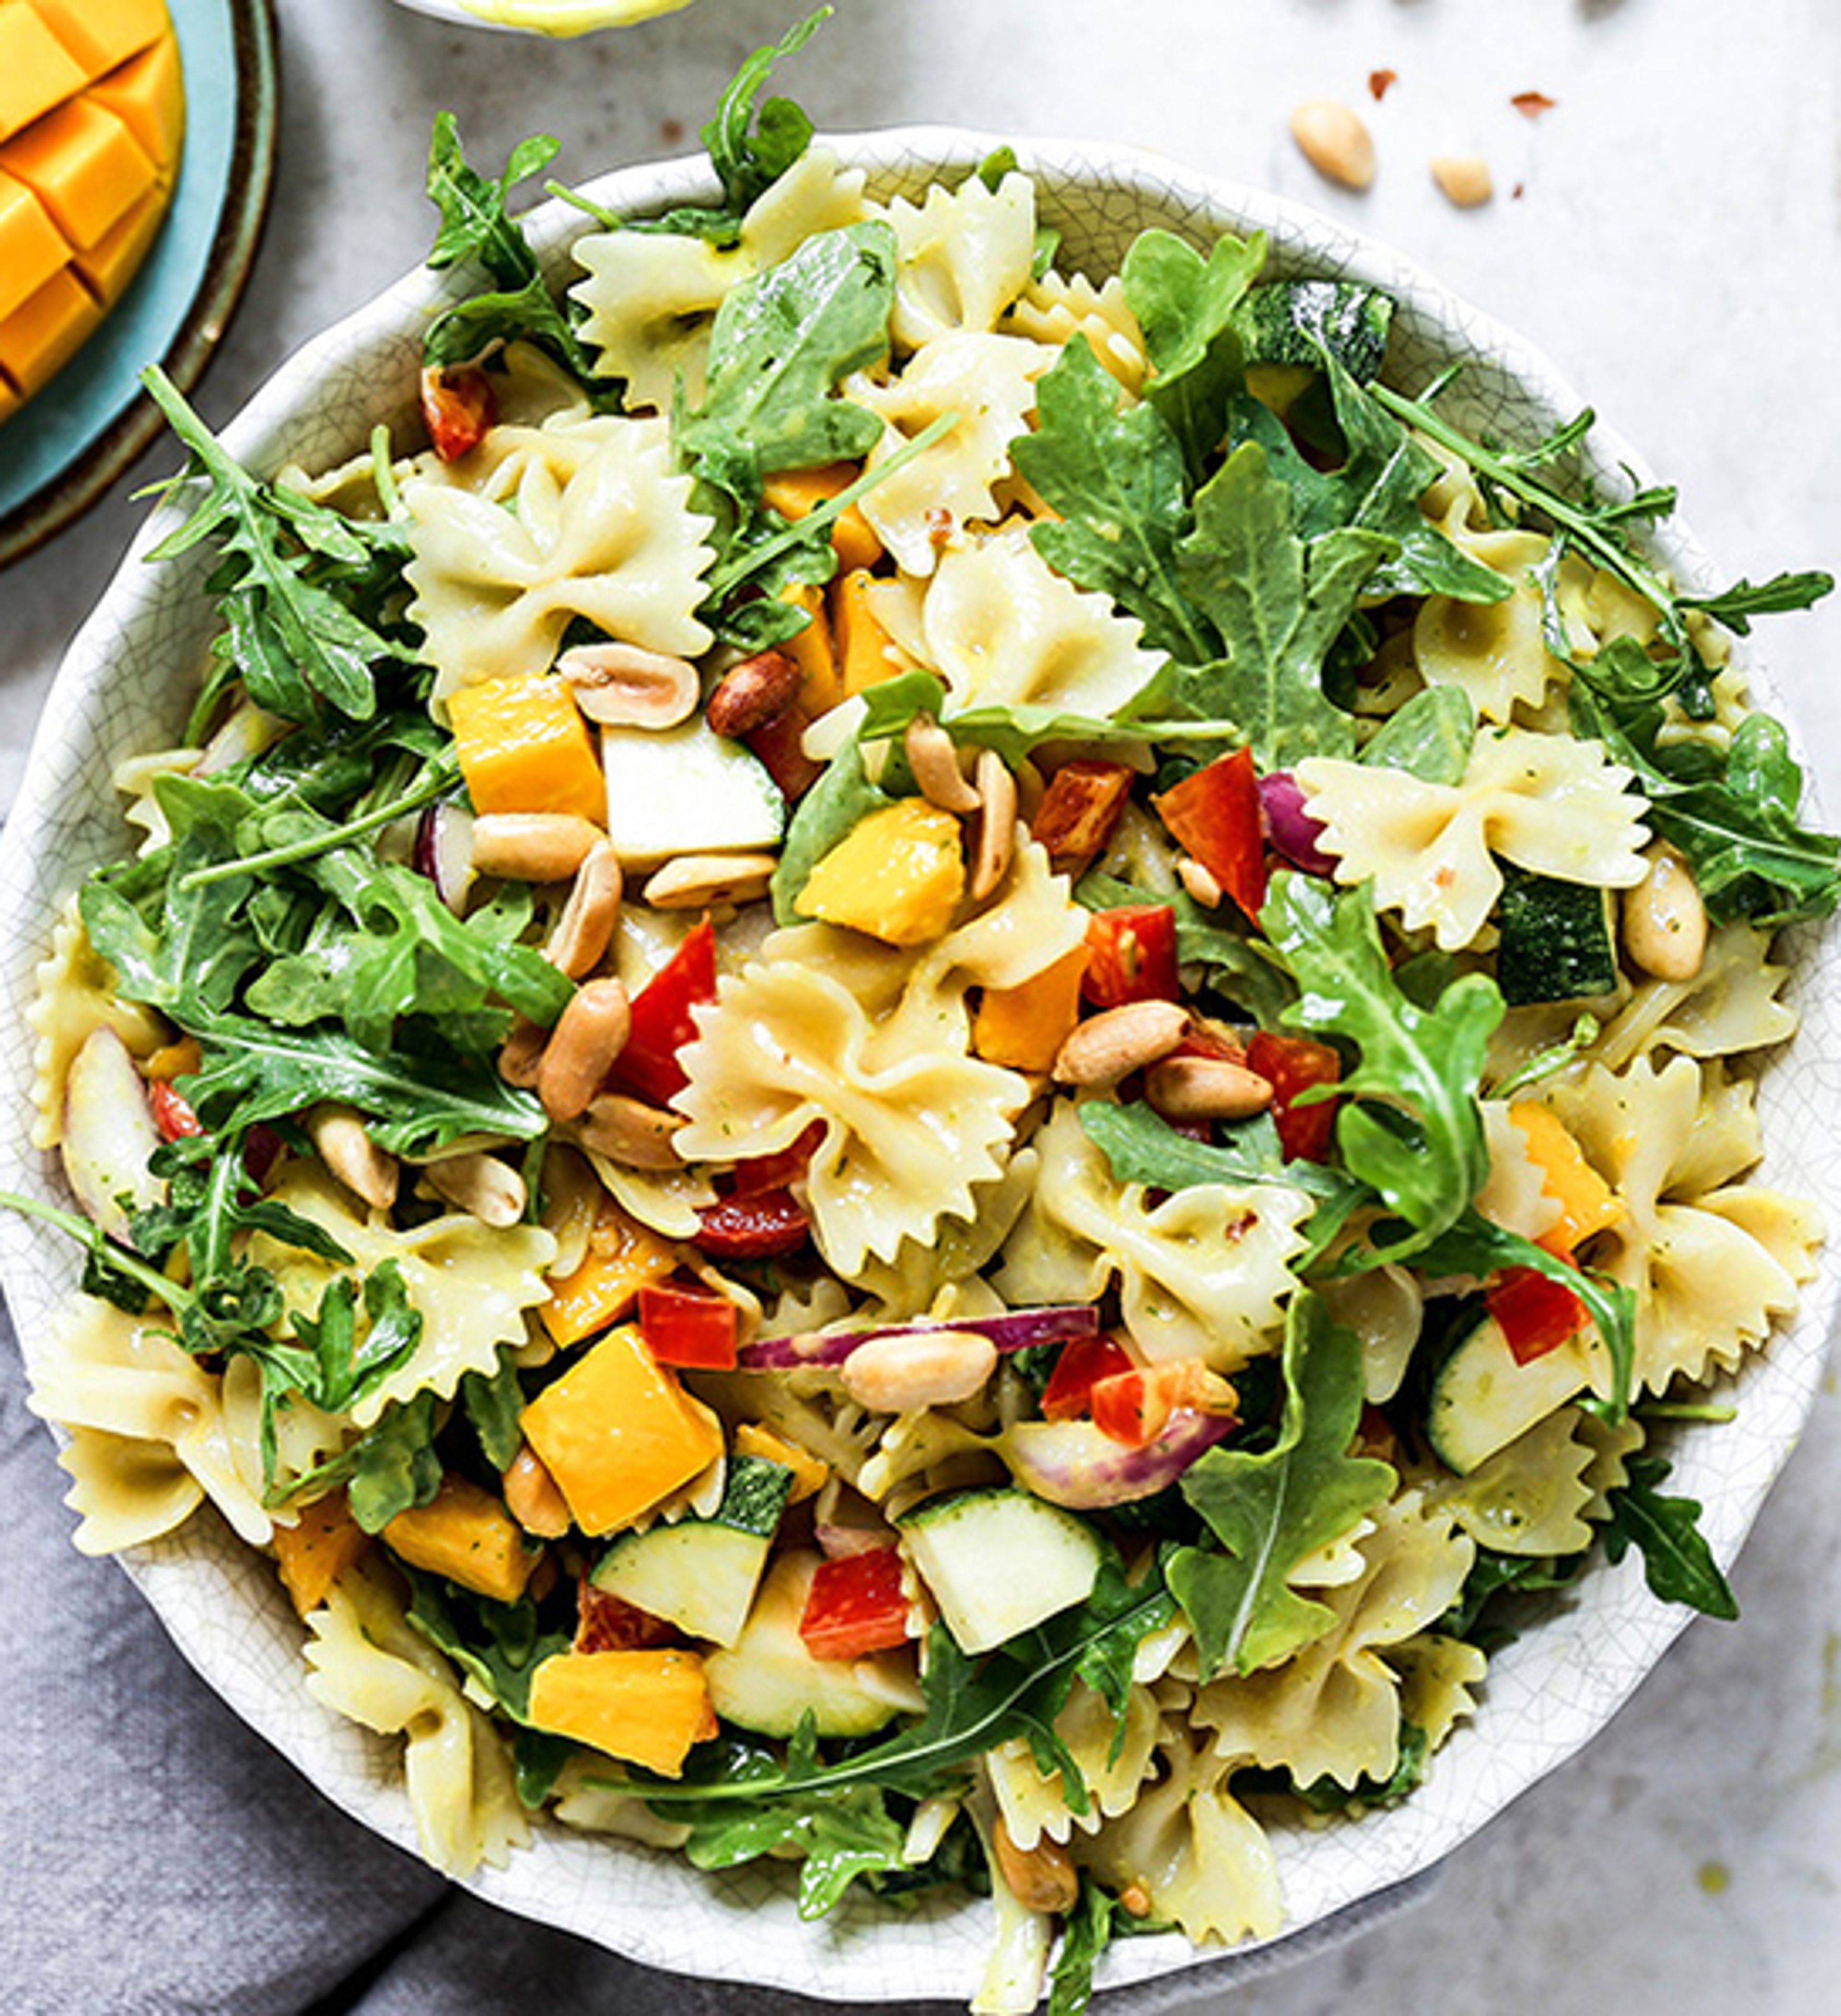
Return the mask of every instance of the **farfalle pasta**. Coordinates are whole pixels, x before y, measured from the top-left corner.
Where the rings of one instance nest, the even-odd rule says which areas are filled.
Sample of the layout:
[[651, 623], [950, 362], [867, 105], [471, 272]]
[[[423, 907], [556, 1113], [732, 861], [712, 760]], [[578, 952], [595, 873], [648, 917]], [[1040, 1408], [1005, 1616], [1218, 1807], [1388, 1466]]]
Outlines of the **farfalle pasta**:
[[1796, 1020], [1774, 933], [1841, 897], [1835, 843], [1798, 823], [1796, 765], [1720, 639], [1756, 612], [1748, 592], [1681, 598], [1612, 503], [1552, 488], [1558, 442], [1507, 455], [1395, 387], [1388, 298], [1360, 281], [1267, 277], [1263, 242], [1144, 232], [1115, 273], [1065, 262], [1031, 178], [1007, 158], [896, 193], [815, 147], [790, 106], [748, 128], [765, 57], [713, 128], [719, 195], [658, 219], [584, 212], [556, 295], [495, 183], [437, 131], [445, 262], [484, 256], [427, 327], [418, 439], [255, 481], [162, 389], [204, 494], [178, 547], [241, 527], [211, 581], [225, 621], [184, 736], [123, 767], [124, 841], [56, 926], [34, 1015], [40, 1131], [64, 1187], [17, 1201], [86, 1248], [85, 1286], [35, 1371], [91, 1552], [186, 1539], [201, 1513], [269, 1557], [303, 1629], [302, 1688], [398, 1759], [427, 1857], [451, 1874], [506, 1861], [553, 1819], [589, 1857], [652, 1850], [797, 1885], [802, 1915], [931, 1888], [992, 1892], [997, 1940], [981, 2007], [1034, 2007], [1056, 1951], [1068, 2009], [1112, 1931], [1135, 1919], [1223, 1944], [1277, 1933], [1304, 1834], [1410, 1798], [1460, 1724], [1486, 1749], [1500, 1600], [1555, 1589], [1637, 1546], [1657, 1597], [1729, 1615], [1732, 1596], [1688, 1500], [1661, 1489], [1673, 1436], [1794, 1308], [1821, 1234], [1814, 1209], [1761, 1178], [1757, 1071]]

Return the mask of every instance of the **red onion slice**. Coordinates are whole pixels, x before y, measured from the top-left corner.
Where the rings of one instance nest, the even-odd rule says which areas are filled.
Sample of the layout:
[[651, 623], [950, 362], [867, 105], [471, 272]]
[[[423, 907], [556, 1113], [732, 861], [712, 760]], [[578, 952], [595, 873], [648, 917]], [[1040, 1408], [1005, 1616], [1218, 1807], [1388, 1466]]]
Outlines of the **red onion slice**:
[[1077, 1305], [1009, 1312], [1001, 1316], [884, 1327], [853, 1332], [811, 1333], [758, 1340], [742, 1348], [737, 1362], [740, 1370], [785, 1371], [805, 1367], [833, 1368], [842, 1364], [861, 1346], [877, 1338], [917, 1335], [946, 1330], [984, 1336], [1001, 1352], [1097, 1335], [1101, 1327], [1097, 1305]]
[[1332, 876], [1336, 866], [1335, 858], [1323, 852], [1318, 844], [1325, 827], [1306, 810], [1305, 794], [1290, 772], [1276, 771], [1260, 776], [1258, 785], [1269, 840], [1274, 849], [1295, 866], [1310, 873]]
[[1228, 1434], [1234, 1424], [1228, 1418], [1184, 1410], [1175, 1413], [1162, 1435], [1141, 1447], [1132, 1448], [1108, 1438], [1090, 1421], [1025, 1422], [1013, 1425], [1003, 1438], [1003, 1454], [1018, 1481], [1050, 1503], [1075, 1510], [1102, 1509], [1153, 1496], [1176, 1481], [1194, 1463]]
[[414, 869], [432, 881], [442, 902], [456, 916], [464, 915], [468, 895], [474, 879], [472, 812], [457, 803], [444, 801], [431, 805], [423, 812], [416, 831], [413, 855]]

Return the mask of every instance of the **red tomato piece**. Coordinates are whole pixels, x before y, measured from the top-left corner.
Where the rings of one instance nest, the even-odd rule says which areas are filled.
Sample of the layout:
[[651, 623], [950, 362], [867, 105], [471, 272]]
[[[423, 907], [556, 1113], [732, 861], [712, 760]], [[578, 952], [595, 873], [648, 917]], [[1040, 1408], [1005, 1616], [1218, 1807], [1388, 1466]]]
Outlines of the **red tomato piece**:
[[799, 1628], [802, 1638], [814, 1659], [852, 1659], [874, 1651], [897, 1647], [909, 1640], [909, 1603], [903, 1590], [901, 1557], [896, 1547], [877, 1547], [820, 1563], [816, 1570]]
[[1337, 1102], [1332, 1099], [1302, 1106], [1297, 1103], [1302, 1094], [1316, 1086], [1335, 1084], [1340, 1077], [1341, 1061], [1334, 1048], [1306, 1038], [1260, 1031], [1247, 1046], [1247, 1067], [1274, 1086], [1274, 1117], [1286, 1159], [1322, 1162], [1327, 1158], [1333, 1138]]
[[1518, 1365], [1526, 1365], [1558, 1348], [1582, 1327], [1587, 1318], [1585, 1307], [1572, 1290], [1536, 1268], [1510, 1268], [1500, 1273], [1485, 1291], [1489, 1312], [1500, 1325], [1510, 1351]]
[[691, 1010], [715, 999], [715, 945], [713, 925], [706, 916], [688, 935], [669, 962], [648, 981], [632, 1001], [630, 1031], [613, 1074], [620, 1082], [656, 1106], [665, 1107], [689, 1082], [679, 1061], [679, 1051], [697, 1035]]
[[572, 1650], [582, 1653], [653, 1649], [679, 1642], [679, 1635], [673, 1625], [615, 1596], [599, 1589], [585, 1575], [578, 1580], [578, 1622]]
[[205, 1130], [189, 1102], [167, 1081], [154, 1081], [148, 1085], [149, 1100], [155, 1125], [163, 1140], [171, 1142], [182, 1138], [201, 1136]]
[[1052, 1423], [1078, 1418], [1090, 1413], [1092, 1389], [1097, 1381], [1133, 1370], [1133, 1363], [1125, 1348], [1114, 1338], [1104, 1334], [1073, 1340], [1063, 1347], [1040, 1402], [1043, 1417]]
[[785, 1190], [729, 1197], [699, 1211], [700, 1229], [694, 1243], [708, 1256], [719, 1260], [746, 1260], [785, 1257], [799, 1251], [809, 1239], [812, 1224], [808, 1214]]
[[1180, 997], [1176, 950], [1176, 913], [1171, 905], [1133, 905], [1093, 913], [1087, 928], [1088, 963], [1081, 984], [1083, 996], [1097, 1007], [1108, 1008], [1145, 999], [1178, 1000]]
[[497, 418], [496, 398], [492, 380], [485, 370], [476, 365], [427, 369], [421, 373], [420, 398], [424, 426], [438, 458], [445, 463], [456, 461], [476, 448]]
[[1257, 776], [1251, 751], [1244, 748], [1215, 760], [1152, 800], [1170, 833], [1209, 873], [1249, 919], [1256, 920], [1266, 897], [1266, 881], [1263, 827]]
[[640, 1287], [638, 1301], [638, 1327], [649, 1351], [658, 1364], [683, 1368], [729, 1370], [737, 1366], [739, 1341], [739, 1322], [737, 1305], [722, 1295], [668, 1285], [646, 1285]]
[[1162, 1433], [1176, 1410], [1187, 1409], [1232, 1417], [1238, 1403], [1234, 1388], [1199, 1359], [1191, 1359], [1129, 1370], [1097, 1381], [1090, 1391], [1093, 1424], [1108, 1438], [1130, 1447], [1143, 1447]]
[[733, 1195], [745, 1197], [785, 1189], [790, 1183], [803, 1179], [826, 1131], [823, 1121], [813, 1121], [788, 1148], [773, 1154], [748, 1157], [737, 1163], [731, 1180]]

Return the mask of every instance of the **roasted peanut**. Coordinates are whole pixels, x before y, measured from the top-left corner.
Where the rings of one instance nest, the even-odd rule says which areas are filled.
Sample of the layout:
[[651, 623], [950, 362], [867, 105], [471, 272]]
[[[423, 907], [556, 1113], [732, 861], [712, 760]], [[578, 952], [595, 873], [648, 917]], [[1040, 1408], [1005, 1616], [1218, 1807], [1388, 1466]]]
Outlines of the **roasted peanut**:
[[646, 884], [642, 894], [647, 904], [660, 909], [701, 909], [725, 903], [740, 904], [756, 901], [766, 894], [779, 858], [765, 852], [726, 855], [698, 855], [679, 856], [658, 870]]
[[1301, 103], [1291, 114], [1290, 129], [1294, 140], [1312, 166], [1325, 178], [1352, 190], [1366, 190], [1374, 182], [1376, 165], [1373, 140], [1365, 124], [1353, 110], [1338, 101], [1320, 99]]
[[1477, 155], [1435, 157], [1429, 164], [1432, 176], [1439, 189], [1454, 206], [1461, 208], [1477, 207], [1490, 201], [1493, 193], [1493, 179], [1487, 163]]
[[943, 1329], [877, 1337], [858, 1346], [845, 1362], [838, 1374], [847, 1393], [860, 1406], [875, 1413], [900, 1414], [928, 1407], [950, 1406], [971, 1399], [982, 1389], [996, 1366], [997, 1352], [989, 1339], [977, 1333]]
[[974, 774], [980, 807], [978, 847], [971, 879], [970, 894], [974, 901], [981, 901], [994, 892], [1008, 869], [1014, 851], [1018, 813], [1018, 794], [1015, 779], [996, 751], [989, 748], [980, 751]]
[[589, 981], [578, 989], [557, 1024], [539, 1063], [536, 1090], [546, 1112], [553, 1121], [566, 1123], [584, 1113], [625, 1043], [632, 1021], [626, 990], [618, 979], [611, 976]]
[[957, 746], [930, 715], [920, 714], [910, 723], [904, 736], [904, 750], [920, 793], [936, 807], [959, 815], [978, 811], [981, 801], [977, 790], [961, 772]]
[[1184, 889], [1193, 901], [1207, 909], [1220, 905], [1224, 893], [1216, 877], [1199, 861], [1185, 855], [1178, 860], [1175, 871]]
[[678, 1167], [681, 1161], [675, 1147], [675, 1136], [683, 1122], [678, 1116], [623, 1093], [601, 1093], [590, 1100], [581, 1116], [577, 1136], [582, 1146], [615, 1163], [636, 1168], [664, 1170]]
[[1062, 1044], [1052, 1067], [1052, 1076], [1061, 1083], [1084, 1086], [1108, 1085], [1168, 1056], [1182, 1039], [1188, 1024], [1187, 1011], [1175, 1003], [1148, 999], [1106, 1010], [1080, 1022]]
[[1701, 970], [1709, 932], [1706, 913], [1690, 866], [1676, 850], [1659, 844], [1648, 851], [1648, 869], [1642, 882], [1625, 892], [1622, 901], [1622, 936], [1625, 950], [1634, 963], [1652, 977], [1677, 984], [1691, 978]]
[[1226, 1058], [1202, 1056], [1168, 1057], [1152, 1065], [1146, 1075], [1146, 1094], [1154, 1109], [1167, 1118], [1177, 1120], [1245, 1119], [1270, 1107], [1274, 1094], [1271, 1083], [1244, 1065]]
[[993, 1842], [1000, 1873], [1007, 1888], [1026, 1910], [1047, 1913], [1063, 1913], [1072, 1909], [1079, 1895], [1079, 1877], [1067, 1848], [1045, 1835], [1030, 1849], [1018, 1848], [1001, 1817], [993, 1826]]
[[717, 682], [705, 708], [706, 718], [713, 733], [738, 739], [766, 725], [786, 711], [798, 694], [804, 675], [800, 665], [789, 653], [770, 647], [731, 667]]
[[521, 1528], [544, 1538], [559, 1539], [568, 1532], [573, 1521], [567, 1503], [550, 1471], [527, 1442], [521, 1445], [510, 1466], [503, 1473], [503, 1490], [506, 1508]]
[[590, 820], [570, 813], [495, 813], [477, 817], [473, 827], [474, 866], [477, 873], [513, 880], [538, 883], [559, 881], [575, 875], [605, 836]]
[[517, 1172], [495, 1155], [477, 1152], [452, 1156], [426, 1165], [422, 1174], [436, 1194], [491, 1228], [504, 1229], [517, 1224], [523, 1215], [527, 1200], [526, 1184]]
[[569, 896], [544, 948], [544, 958], [571, 978], [580, 980], [593, 971], [607, 951], [618, 919], [623, 891], [623, 876], [618, 857], [608, 841], [598, 841], [578, 868]]
[[325, 1103], [309, 1109], [305, 1121], [306, 1129], [323, 1162], [335, 1178], [372, 1208], [387, 1211], [394, 1204], [400, 1175], [395, 1159], [379, 1148], [368, 1135], [361, 1115], [352, 1107]]
[[563, 654], [557, 670], [568, 681], [582, 715], [599, 725], [632, 726], [661, 731], [683, 722], [696, 711], [700, 685], [694, 667], [683, 659], [620, 643], [577, 646]]
[[538, 1024], [521, 1017], [515, 1022], [510, 1035], [500, 1049], [498, 1062], [499, 1075], [508, 1083], [524, 1090], [535, 1088], [542, 1057], [549, 1039], [549, 1031]]

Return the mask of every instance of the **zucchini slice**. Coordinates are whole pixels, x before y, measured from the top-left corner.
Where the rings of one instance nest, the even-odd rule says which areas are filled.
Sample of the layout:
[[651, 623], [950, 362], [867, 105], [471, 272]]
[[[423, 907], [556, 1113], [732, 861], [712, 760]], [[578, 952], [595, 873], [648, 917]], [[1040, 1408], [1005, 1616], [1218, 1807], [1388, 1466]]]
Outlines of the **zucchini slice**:
[[1617, 985], [1618, 972], [1611, 895], [1604, 889], [1547, 878], [1502, 864], [1504, 880], [1497, 913], [1500, 934], [1497, 978], [1505, 1002], [1511, 1006], [1590, 997], [1610, 992]]
[[1517, 1363], [1498, 1322], [1486, 1316], [1451, 1348], [1432, 1376], [1426, 1425], [1427, 1438], [1438, 1458], [1454, 1473], [1465, 1476], [1578, 1394], [1588, 1381], [1589, 1347], [1583, 1337], [1575, 1337], [1525, 1365]]
[[900, 1521], [905, 1546], [957, 1643], [968, 1655], [987, 1651], [1090, 1597], [1101, 1565], [1101, 1547], [1090, 1528], [1075, 1514], [1020, 1490], [999, 1488], [967, 1492], [929, 1501]]

